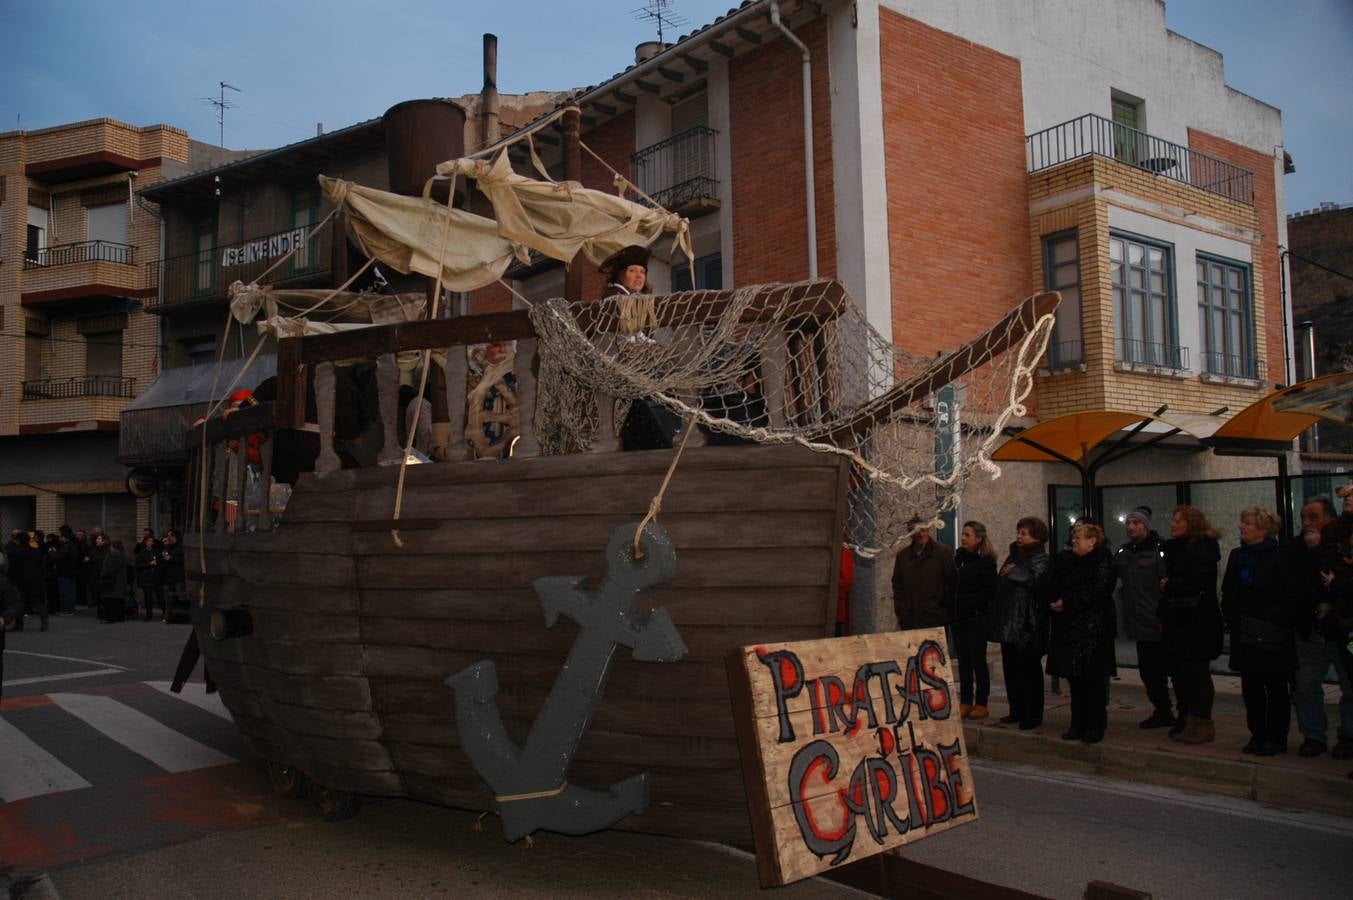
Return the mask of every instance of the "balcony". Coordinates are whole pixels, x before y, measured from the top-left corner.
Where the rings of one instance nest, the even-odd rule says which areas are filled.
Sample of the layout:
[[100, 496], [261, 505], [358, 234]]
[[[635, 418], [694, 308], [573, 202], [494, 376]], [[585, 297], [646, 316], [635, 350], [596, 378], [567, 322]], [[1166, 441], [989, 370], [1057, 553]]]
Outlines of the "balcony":
[[26, 271], [31, 270], [89, 262], [105, 262], [128, 266], [134, 265], [135, 248], [129, 245], [101, 240], [86, 241], [41, 248], [34, 253], [26, 253], [23, 266]]
[[41, 307], [49, 313], [91, 311], [91, 307], [104, 307], [123, 303], [126, 298], [145, 296], [144, 273], [135, 264], [136, 247], [130, 245], [102, 240], [91, 240], [28, 250], [24, 253], [21, 302], [23, 306]]
[[691, 218], [719, 209], [716, 149], [717, 131], [699, 125], [632, 154], [631, 160], [636, 186], [666, 209]]
[[1086, 156], [1099, 155], [1249, 206], [1254, 206], [1254, 176], [1250, 171], [1188, 148], [1093, 114], [1088, 114], [1028, 136], [1026, 140], [1029, 172], [1034, 173]]
[[1049, 371], [1059, 371], [1078, 368], [1083, 369], [1085, 360], [1082, 340], [1077, 340], [1054, 342], [1048, 345], [1045, 364]]
[[93, 397], [131, 398], [135, 396], [135, 379], [112, 376], [84, 376], [58, 380], [50, 379], [28, 380], [22, 382], [22, 401], [50, 400]]
[[[310, 226], [294, 228], [194, 253], [159, 260], [146, 266], [146, 289], [158, 297], [146, 305], [149, 312], [165, 313], [191, 305], [195, 307], [224, 298], [231, 283], [238, 280], [247, 284], [267, 274], [265, 283], [276, 286], [309, 286], [323, 283], [332, 270], [331, 254], [333, 229], [331, 223], [306, 239]], [[297, 251], [284, 262], [279, 263], [294, 247]]]

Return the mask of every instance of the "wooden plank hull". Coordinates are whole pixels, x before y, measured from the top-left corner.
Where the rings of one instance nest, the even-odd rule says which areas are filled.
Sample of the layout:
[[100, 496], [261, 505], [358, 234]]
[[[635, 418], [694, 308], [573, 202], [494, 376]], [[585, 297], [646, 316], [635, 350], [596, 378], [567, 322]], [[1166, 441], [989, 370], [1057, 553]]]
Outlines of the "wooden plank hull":
[[[602, 576], [604, 545], [615, 527], [642, 519], [672, 457], [671, 451], [423, 465], [408, 471], [400, 548], [382, 526], [392, 515], [396, 469], [366, 469], [302, 477], [278, 530], [253, 534], [186, 535], [190, 589], [206, 581], [206, 604], [195, 608], [195, 625], [208, 667], [246, 740], [258, 755], [297, 767], [324, 784], [354, 792], [398, 796], [471, 809], [493, 809], [493, 799], [461, 751], [447, 677], [482, 659], [496, 662], [501, 714], [512, 738], [523, 741], [576, 635], [571, 621], [547, 628], [531, 581], [546, 575]], [[651, 775], [652, 802], [647, 813], [620, 821], [617, 828], [746, 842], [750, 835], [722, 658], [730, 648], [760, 642], [805, 640], [831, 634], [846, 485], [844, 461], [794, 447], [687, 448], [658, 516], [678, 550], [674, 582], [641, 595], [641, 605], [667, 608], [691, 652], [676, 664], [637, 663], [622, 653], [609, 680], [605, 698], [569, 772], [570, 783], [599, 789], [643, 771]], [[206, 628], [211, 609], [249, 606], [255, 623], [252, 636], [216, 642]]]

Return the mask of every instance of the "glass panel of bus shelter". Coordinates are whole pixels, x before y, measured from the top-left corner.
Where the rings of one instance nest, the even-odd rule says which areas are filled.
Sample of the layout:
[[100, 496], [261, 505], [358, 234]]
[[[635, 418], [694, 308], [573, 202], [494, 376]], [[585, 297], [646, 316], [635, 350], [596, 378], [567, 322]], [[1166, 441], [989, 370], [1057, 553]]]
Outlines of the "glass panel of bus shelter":
[[[1290, 477], [1294, 517], [1299, 517], [1300, 508], [1311, 498], [1321, 495], [1328, 496], [1333, 504], [1336, 514], [1342, 512], [1342, 499], [1335, 495], [1335, 489], [1349, 482], [1350, 473], [1319, 472]], [[1285, 529], [1288, 534], [1295, 534], [1300, 518]]]
[[1189, 483], [1189, 493], [1191, 504], [1203, 510], [1211, 524], [1220, 534], [1221, 562], [1219, 568], [1219, 577], [1223, 573], [1229, 552], [1239, 545], [1238, 529], [1240, 512], [1245, 508], [1256, 506], [1277, 512], [1275, 478], [1261, 478], [1235, 481], [1203, 482]]
[[[1069, 539], [1071, 524], [1083, 513], [1083, 498], [1081, 486], [1053, 485], [1053, 517], [1050, 523], [1050, 551], [1063, 547]], [[1007, 546], [993, 539], [993, 543], [999, 548]], [[1013, 533], [1005, 541], [1013, 540]]]
[[1169, 538], [1169, 522], [1172, 511], [1178, 504], [1178, 493], [1175, 483], [1150, 485], [1122, 485], [1106, 486], [1102, 488], [1104, 518], [1103, 526], [1110, 549], [1117, 548], [1128, 541], [1125, 526], [1127, 513], [1139, 506], [1149, 506], [1152, 510], [1152, 528], [1164, 539]]

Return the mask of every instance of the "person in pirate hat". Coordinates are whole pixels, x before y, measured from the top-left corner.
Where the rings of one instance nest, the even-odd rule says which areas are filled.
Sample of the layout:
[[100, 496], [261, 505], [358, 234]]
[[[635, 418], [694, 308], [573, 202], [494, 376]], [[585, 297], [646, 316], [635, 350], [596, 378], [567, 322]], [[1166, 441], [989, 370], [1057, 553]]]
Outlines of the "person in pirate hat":
[[647, 271], [651, 253], [648, 247], [631, 245], [614, 253], [601, 263], [599, 269], [607, 275], [608, 284], [606, 290], [607, 295], [618, 293], [625, 295], [652, 293], [647, 278]]

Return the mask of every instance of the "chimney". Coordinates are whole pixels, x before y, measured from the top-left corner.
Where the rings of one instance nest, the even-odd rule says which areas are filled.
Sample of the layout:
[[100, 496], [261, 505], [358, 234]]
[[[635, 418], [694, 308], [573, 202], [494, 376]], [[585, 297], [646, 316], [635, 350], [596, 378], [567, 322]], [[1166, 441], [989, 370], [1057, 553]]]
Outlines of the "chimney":
[[324, 127], [323, 122], [317, 122], [316, 127], [316, 137], [322, 136], [324, 133]]
[[657, 41], [648, 41], [637, 45], [635, 51], [635, 64], [641, 64], [653, 58], [667, 48], [670, 45]]
[[484, 33], [483, 38], [483, 85], [481, 93], [481, 148], [489, 146], [498, 141], [500, 134], [499, 107], [499, 96], [496, 84], [497, 54], [497, 37], [491, 33]]

